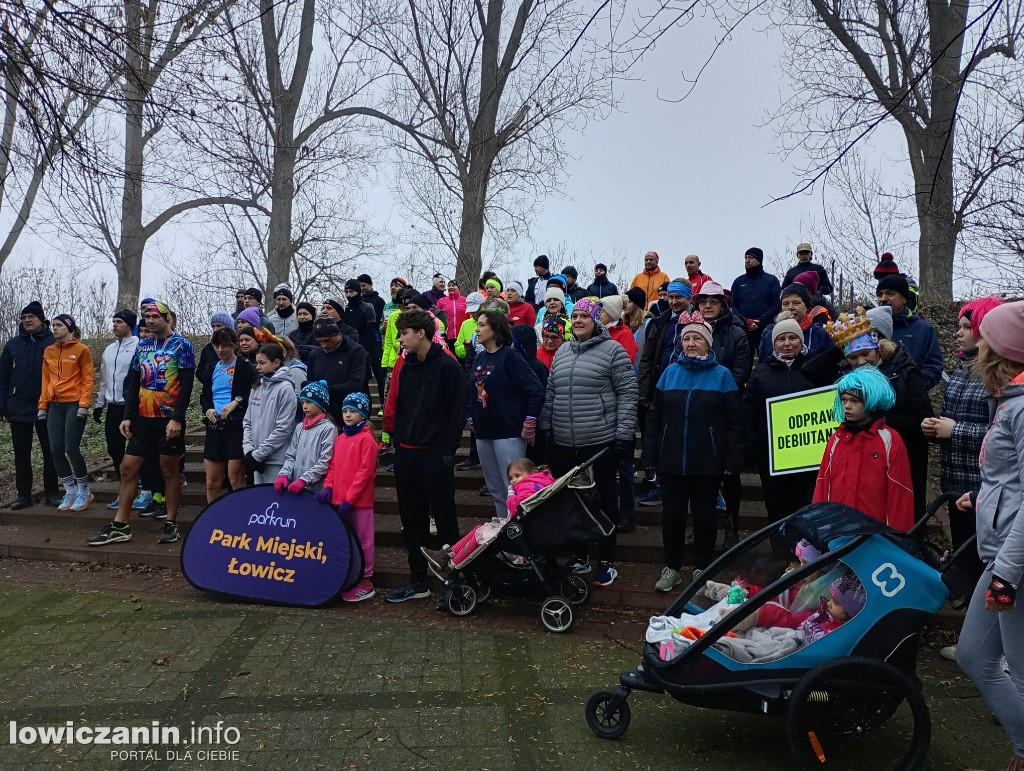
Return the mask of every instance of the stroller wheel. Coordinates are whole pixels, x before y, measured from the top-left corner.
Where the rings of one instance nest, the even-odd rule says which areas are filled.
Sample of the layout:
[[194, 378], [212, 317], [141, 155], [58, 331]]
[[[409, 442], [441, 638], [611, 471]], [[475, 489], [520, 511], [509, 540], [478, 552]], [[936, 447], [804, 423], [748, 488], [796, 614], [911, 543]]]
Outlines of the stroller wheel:
[[588, 599], [589, 593], [589, 587], [587, 581], [578, 575], [571, 574], [562, 578], [560, 585], [560, 590], [562, 594], [572, 605], [577, 606], [582, 605]]
[[478, 581], [475, 588], [477, 595], [477, 599], [478, 603], [487, 601], [490, 597], [492, 592], [491, 587], [482, 581]]
[[625, 733], [629, 726], [631, 717], [629, 705], [624, 695], [613, 691], [601, 691], [592, 695], [585, 706], [585, 715], [588, 725], [597, 736], [607, 739], [618, 739]]
[[789, 698], [786, 719], [787, 742], [802, 769], [836, 768], [845, 771], [857, 769], [908, 771], [921, 768], [928, 752], [931, 734], [930, 715], [919, 684], [901, 670], [881, 660], [860, 656], [853, 656], [832, 660], [813, 669], [797, 682]]
[[450, 587], [447, 600], [448, 609], [454, 616], [466, 616], [473, 612], [477, 604], [477, 593], [470, 585], [462, 583], [457, 583]]
[[552, 632], [561, 633], [568, 631], [574, 622], [572, 606], [569, 601], [560, 596], [550, 597], [543, 602], [540, 613], [542, 622], [545, 628]]

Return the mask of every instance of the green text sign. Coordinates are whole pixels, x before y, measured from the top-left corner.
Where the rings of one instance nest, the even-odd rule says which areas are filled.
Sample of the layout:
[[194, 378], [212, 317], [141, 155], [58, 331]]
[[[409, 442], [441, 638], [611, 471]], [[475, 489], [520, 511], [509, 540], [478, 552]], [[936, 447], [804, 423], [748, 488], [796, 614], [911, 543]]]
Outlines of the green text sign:
[[772, 476], [815, 470], [819, 468], [828, 439], [839, 424], [834, 419], [835, 386], [830, 386], [767, 399], [768, 435], [770, 439], [769, 456], [769, 468]]

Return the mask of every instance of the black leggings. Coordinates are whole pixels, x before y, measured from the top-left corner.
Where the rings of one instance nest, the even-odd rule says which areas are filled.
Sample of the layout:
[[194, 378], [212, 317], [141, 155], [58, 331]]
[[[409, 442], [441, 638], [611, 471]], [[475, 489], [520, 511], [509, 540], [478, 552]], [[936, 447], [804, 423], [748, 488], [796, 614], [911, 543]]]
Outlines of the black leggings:
[[663, 512], [663, 523], [662, 532], [666, 566], [678, 571], [682, 564], [688, 511], [693, 513], [694, 547], [694, 563], [697, 568], [705, 569], [712, 560], [717, 534], [717, 524], [715, 508], [722, 477], [715, 475], [681, 475], [663, 472], [658, 472], [662, 490]]

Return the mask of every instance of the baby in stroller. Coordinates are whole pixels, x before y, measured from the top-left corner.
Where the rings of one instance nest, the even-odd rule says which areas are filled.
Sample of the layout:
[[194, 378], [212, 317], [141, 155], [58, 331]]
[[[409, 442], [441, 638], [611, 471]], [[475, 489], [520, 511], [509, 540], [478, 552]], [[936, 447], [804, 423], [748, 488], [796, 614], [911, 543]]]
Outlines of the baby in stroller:
[[529, 458], [519, 458], [508, 465], [507, 472], [510, 483], [506, 507], [510, 515], [506, 518], [493, 517], [490, 521], [476, 526], [453, 546], [446, 545], [440, 550], [421, 549], [433, 573], [443, 581], [450, 570], [463, 568], [468, 564], [494, 540], [507, 522], [516, 517], [520, 503], [556, 481], [546, 469], [538, 468]]

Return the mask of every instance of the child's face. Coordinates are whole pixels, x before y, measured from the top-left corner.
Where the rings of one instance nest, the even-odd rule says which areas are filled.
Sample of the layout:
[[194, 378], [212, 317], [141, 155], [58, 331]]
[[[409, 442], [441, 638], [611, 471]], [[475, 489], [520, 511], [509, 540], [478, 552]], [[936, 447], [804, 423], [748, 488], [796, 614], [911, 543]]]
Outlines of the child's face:
[[300, 403], [303, 414], [307, 417], [316, 417], [324, 412], [317, 405], [310, 401], [302, 400]]
[[836, 618], [844, 621], [849, 620], [849, 616], [841, 604], [833, 597], [829, 596], [827, 599], [827, 607], [829, 612]]
[[261, 353], [256, 355], [256, 366], [258, 373], [262, 376], [267, 376], [278, 370], [283, 363], [278, 360], [273, 360]]
[[857, 422], [863, 419], [865, 415], [864, 403], [852, 394], [841, 394], [841, 399], [845, 420], [849, 422]]
[[513, 485], [523, 481], [529, 474], [520, 468], [513, 468], [509, 473], [509, 480]]
[[348, 426], [354, 426], [363, 421], [362, 415], [356, 410], [349, 408], [344, 408], [342, 414], [343, 422]]

